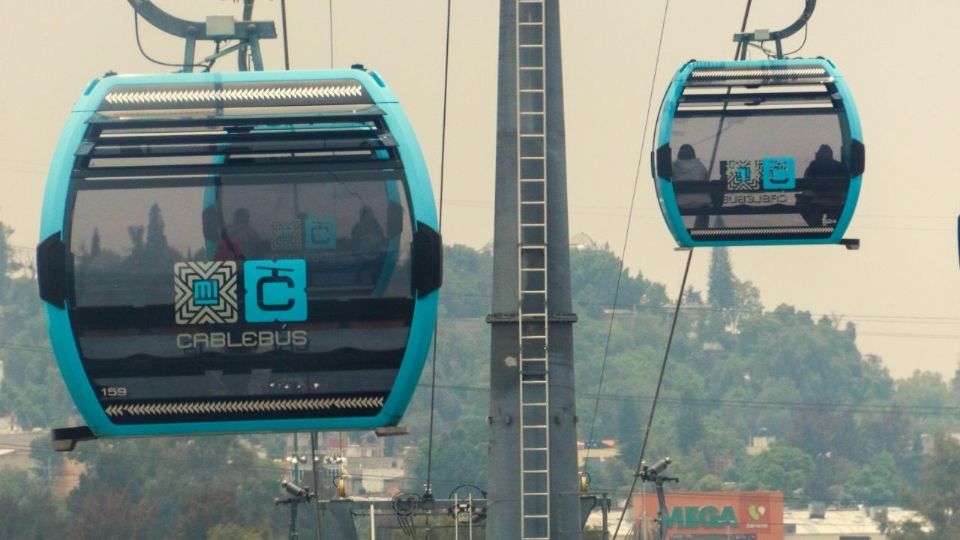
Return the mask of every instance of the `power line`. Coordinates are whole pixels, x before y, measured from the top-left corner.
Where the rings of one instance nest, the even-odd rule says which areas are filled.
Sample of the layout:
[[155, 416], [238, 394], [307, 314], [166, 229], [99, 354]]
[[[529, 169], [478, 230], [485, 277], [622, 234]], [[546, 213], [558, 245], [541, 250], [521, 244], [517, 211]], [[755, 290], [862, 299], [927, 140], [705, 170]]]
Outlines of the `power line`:
[[283, 37], [283, 46], [285, 70], [290, 71], [288, 40], [288, 32], [286, 10], [286, 0], [281, 0], [280, 6], [281, 8], [281, 21]]
[[[723, 398], [697, 398], [683, 397], [675, 398], [659, 396], [658, 400], [664, 404], [710, 408], [722, 407], [726, 408], [772, 410], [794, 410], [828, 412], [834, 411], [869, 414], [881, 414], [902, 412], [920, 416], [939, 416], [950, 417], [960, 412], [960, 405], [945, 405], [941, 406], [931, 405], [888, 403], [867, 404], [837, 401], [789, 401]], [[649, 403], [653, 401], [654, 396], [614, 393], [604, 393], [600, 395], [602, 402], [626, 402]], [[466, 392], [486, 393], [490, 390], [488, 386], [457, 385], [451, 384], [438, 384], [436, 388]], [[593, 397], [583, 396], [577, 400], [593, 400]], [[428, 388], [428, 384], [419, 384], [418, 387]]]
[[330, 64], [331, 70], [334, 66], [334, 32], [333, 5], [333, 0], [328, 0], [329, 12], [329, 42]]
[[[599, 394], [602, 388], [615, 319], [616, 309], [620, 293], [626, 254], [631, 229], [632, 217], [635, 206], [644, 153], [642, 146], [645, 142], [653, 99], [657, 72], [661, 54], [669, 5], [669, 0], [665, 3], [660, 32], [648, 97], [648, 104], [641, 139], [641, 149], [637, 164], [633, 189], [629, 207], [628, 214], [613, 300], [613, 305], [603, 351], [599, 376], [598, 397], [592, 417], [590, 430], [587, 442], [592, 442], [599, 401]], [[678, 300], [677, 310], [683, 295], [682, 291]], [[687, 268], [688, 270], [690, 261], [688, 257]]]
[[[448, 103], [450, 39], [452, 0], [447, 0], [444, 74], [444, 86], [442, 112], [439, 200], [438, 221], [438, 233], [442, 236], [443, 201], [444, 193], [446, 136]], [[435, 399], [437, 355], [439, 330], [439, 316], [434, 323], [433, 350], [431, 366], [432, 373], [431, 382], [428, 447], [427, 464], [427, 480], [425, 490], [426, 495], [432, 494], [432, 467], [435, 409]]]
[[[658, 398], [660, 393], [678, 318], [694, 250], [689, 251], [672, 321], [664, 356], [661, 366], [654, 396], [651, 406], [647, 424], [645, 430], [639, 457], [635, 468], [633, 480], [628, 498], [632, 495], [640, 478], [640, 474], [651, 431]], [[741, 33], [745, 29], [749, 15], [752, 0], [747, 0], [747, 3], [742, 24]], [[617, 537], [628, 506], [629, 500], [621, 514], [616, 528], [613, 537]], [[662, 43], [669, 0], [667, 0], [664, 11], [663, 22], [660, 39]], [[712, 169], [718, 143], [715, 141], [710, 165]], [[719, 137], [722, 128], [723, 116], [721, 116], [717, 137]], [[740, 50], [742, 43], [737, 44], [737, 57]], [[639, 167], [636, 175], [639, 179]], [[648, 105], [648, 120], [649, 118], [649, 103]], [[729, 86], [726, 94], [730, 93]], [[645, 133], [641, 140], [645, 140]], [[724, 111], [727, 106], [725, 102]]]

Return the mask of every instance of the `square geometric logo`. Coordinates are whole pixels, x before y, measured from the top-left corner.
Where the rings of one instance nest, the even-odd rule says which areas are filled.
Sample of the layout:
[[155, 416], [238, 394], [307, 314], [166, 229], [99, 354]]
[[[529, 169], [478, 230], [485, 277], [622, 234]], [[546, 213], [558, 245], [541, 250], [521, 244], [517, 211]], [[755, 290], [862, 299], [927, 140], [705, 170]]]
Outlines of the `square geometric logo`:
[[285, 259], [281, 260], [249, 260], [244, 262], [245, 321], [255, 323], [282, 322], [299, 322], [307, 320], [306, 261], [302, 259]]
[[753, 160], [731, 160], [726, 162], [725, 177], [728, 191], [755, 191], [760, 189], [761, 185], [761, 162]]
[[763, 188], [766, 190], [787, 190], [796, 188], [795, 161], [791, 155], [784, 157], [766, 157], [762, 160], [763, 176]]
[[179, 262], [174, 265], [175, 301], [175, 323], [182, 325], [215, 324], [236, 323], [238, 318], [237, 273], [237, 263], [233, 261], [214, 261], [210, 262]]
[[304, 222], [304, 226], [306, 235], [305, 244], [306, 249], [318, 250], [335, 248], [337, 239], [336, 232], [336, 221], [332, 218], [307, 218]]

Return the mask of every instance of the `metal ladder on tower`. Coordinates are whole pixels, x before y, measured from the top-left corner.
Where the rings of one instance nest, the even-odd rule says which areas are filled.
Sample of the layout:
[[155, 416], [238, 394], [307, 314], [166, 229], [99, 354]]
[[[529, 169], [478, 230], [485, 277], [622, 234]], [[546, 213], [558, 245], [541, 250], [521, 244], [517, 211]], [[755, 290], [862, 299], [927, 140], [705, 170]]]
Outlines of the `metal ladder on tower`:
[[517, 54], [517, 136], [519, 285], [519, 364], [521, 504], [521, 538], [525, 540], [549, 540], [550, 534], [549, 411], [549, 376], [548, 339], [549, 321], [547, 303], [547, 264], [548, 260], [546, 184], [547, 170], [546, 138], [545, 9], [545, 0], [517, 0], [516, 50]]

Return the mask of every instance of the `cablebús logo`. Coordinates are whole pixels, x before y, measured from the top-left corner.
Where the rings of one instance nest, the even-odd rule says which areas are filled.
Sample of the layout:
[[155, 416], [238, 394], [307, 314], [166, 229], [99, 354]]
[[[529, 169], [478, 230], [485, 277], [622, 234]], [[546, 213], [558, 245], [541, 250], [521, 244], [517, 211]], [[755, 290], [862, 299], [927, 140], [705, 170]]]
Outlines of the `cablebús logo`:
[[[243, 263], [243, 301], [244, 321], [248, 323], [305, 322], [308, 316], [306, 285], [306, 262], [301, 259], [282, 260], [248, 260]], [[210, 262], [184, 262], [175, 264], [175, 322], [180, 325], [233, 324], [239, 322], [238, 286], [238, 264], [233, 261], [214, 261]], [[195, 351], [211, 348], [302, 348], [308, 345], [306, 330], [260, 330], [183, 333], [177, 335], [177, 348], [186, 351]]]
[[301, 322], [307, 320], [306, 269], [305, 261], [301, 259], [292, 260], [253, 260], [244, 262], [245, 314], [245, 321], [254, 323], [277, 322]]

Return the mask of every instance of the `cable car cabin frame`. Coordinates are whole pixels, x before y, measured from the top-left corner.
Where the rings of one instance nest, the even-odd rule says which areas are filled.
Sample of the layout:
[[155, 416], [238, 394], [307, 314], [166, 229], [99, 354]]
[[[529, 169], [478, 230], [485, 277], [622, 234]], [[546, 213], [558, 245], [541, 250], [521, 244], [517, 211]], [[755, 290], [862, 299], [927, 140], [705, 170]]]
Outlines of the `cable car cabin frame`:
[[435, 326], [442, 262], [435, 204], [424, 160], [412, 129], [395, 96], [375, 72], [348, 70], [113, 76], [91, 82], [73, 108], [53, 159], [44, 200], [37, 271], [55, 354], [70, 393], [93, 434], [100, 437], [229, 432], [368, 429], [398, 424], [419, 379]]
[[[660, 113], [651, 167], [661, 209], [669, 229], [679, 244], [683, 247], [845, 243], [842, 237], [852, 217], [859, 194], [865, 158], [861, 128], [854, 101], [844, 79], [829, 60], [816, 58], [749, 61], [690, 61], [679, 69], [666, 92]], [[693, 163], [692, 152], [703, 168]]]

